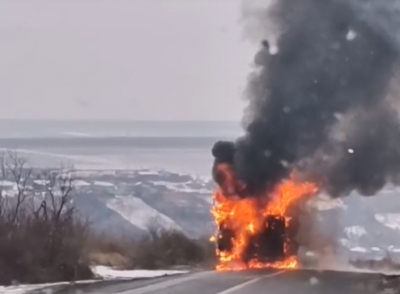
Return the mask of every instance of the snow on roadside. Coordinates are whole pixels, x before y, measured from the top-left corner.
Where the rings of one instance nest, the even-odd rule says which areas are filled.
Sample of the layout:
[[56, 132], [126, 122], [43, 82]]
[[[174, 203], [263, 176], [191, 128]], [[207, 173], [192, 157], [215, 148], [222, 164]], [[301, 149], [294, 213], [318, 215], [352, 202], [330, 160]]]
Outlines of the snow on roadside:
[[91, 268], [95, 275], [104, 279], [121, 279], [144, 278], [151, 278], [169, 275], [172, 275], [188, 273], [188, 271], [176, 270], [118, 270], [105, 266], [95, 266]]
[[[151, 278], [160, 277], [162, 276], [188, 273], [188, 271], [176, 270], [116, 270], [109, 267], [103, 266], [95, 266], [91, 268], [93, 272], [98, 278], [105, 280], [120, 279]], [[57, 283], [33, 284], [25, 284], [9, 286], [0, 286], [0, 293], [11, 294], [23, 294], [28, 293], [31, 291], [43, 289], [49, 289], [49, 293], [51, 293], [51, 289], [61, 286], [65, 286], [70, 284], [70, 282], [59, 282]], [[87, 280], [85, 281], [78, 281], [74, 284], [82, 284], [98, 282], [100, 280]]]
[[[24, 284], [9, 286], [0, 286], [0, 293], [11, 294], [23, 294], [28, 293], [31, 291], [49, 288], [50, 290], [52, 287], [61, 286], [65, 286], [71, 284], [70, 282], [58, 282], [56, 283], [32, 284]], [[74, 283], [76, 284], [86, 284], [91, 283], [98, 282], [98, 280], [87, 280], [83, 281], [78, 281]], [[51, 293], [51, 291], [48, 292]]]

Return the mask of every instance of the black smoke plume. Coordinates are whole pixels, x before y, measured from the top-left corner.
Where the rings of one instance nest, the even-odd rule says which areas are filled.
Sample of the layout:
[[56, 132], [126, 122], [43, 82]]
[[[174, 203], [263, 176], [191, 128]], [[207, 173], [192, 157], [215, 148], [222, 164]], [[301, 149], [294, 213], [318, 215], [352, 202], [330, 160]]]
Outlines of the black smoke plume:
[[[220, 163], [227, 163], [233, 166], [235, 174], [248, 188], [243, 196], [255, 195], [269, 190], [295, 170], [306, 178], [321, 184], [331, 196], [342, 196], [353, 190], [357, 190], [364, 195], [373, 195], [387, 183], [398, 181], [400, 172], [400, 133], [398, 115], [394, 108], [400, 100], [400, 93], [391, 93], [392, 86], [396, 80], [396, 73], [399, 62], [399, 47], [395, 37], [400, 31], [399, 26], [390, 26], [390, 16], [379, 15], [379, 9], [373, 10], [374, 1], [369, 1], [371, 6], [364, 5], [368, 1], [322, 0], [278, 0], [270, 12], [257, 14], [261, 29], [269, 30], [270, 17], [281, 30], [276, 42], [278, 53], [272, 55], [269, 40], [260, 40], [261, 47], [254, 60], [254, 69], [249, 78], [246, 94], [249, 104], [244, 117], [245, 135], [234, 142], [217, 142], [212, 151], [215, 158], [214, 166]], [[389, 6], [399, 5], [398, 1], [383, 1]], [[214, 167], [214, 174], [216, 181], [221, 180]], [[379, 27], [378, 16], [386, 22]], [[392, 7], [385, 7], [389, 12]], [[264, 19], [266, 26], [262, 27]]]

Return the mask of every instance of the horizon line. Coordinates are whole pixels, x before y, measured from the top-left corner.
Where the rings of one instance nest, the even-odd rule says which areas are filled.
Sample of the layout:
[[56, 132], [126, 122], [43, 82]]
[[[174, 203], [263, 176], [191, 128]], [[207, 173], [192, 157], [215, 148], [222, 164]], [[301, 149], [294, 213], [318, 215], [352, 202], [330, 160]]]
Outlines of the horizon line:
[[241, 120], [161, 120], [145, 119], [141, 120], [135, 119], [68, 119], [46, 118], [42, 118], [44, 119], [38, 118], [0, 118], [0, 121], [47, 121], [72, 122], [89, 121], [112, 122], [161, 122], [165, 123], [172, 122], [241, 122]]

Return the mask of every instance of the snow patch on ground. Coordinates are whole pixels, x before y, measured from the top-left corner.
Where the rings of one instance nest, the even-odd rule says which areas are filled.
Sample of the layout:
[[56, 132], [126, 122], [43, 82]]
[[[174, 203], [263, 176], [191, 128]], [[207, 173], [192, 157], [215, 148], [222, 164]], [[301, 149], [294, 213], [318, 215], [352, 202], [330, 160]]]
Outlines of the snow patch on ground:
[[351, 239], [353, 236], [360, 237], [367, 234], [367, 232], [365, 228], [361, 226], [353, 226], [349, 227], [346, 227], [344, 230], [347, 236], [347, 237]]
[[192, 193], [211, 194], [211, 190], [208, 189], [204, 187], [198, 188], [197, 189], [195, 188], [190, 187], [187, 185], [191, 183], [190, 182], [186, 183], [173, 183], [165, 181], [154, 181], [153, 184], [157, 186], [164, 186], [171, 190], [179, 192]]
[[149, 170], [140, 170], [139, 169], [138, 174], [143, 175], [159, 175], [159, 171]]
[[392, 229], [395, 229], [400, 230], [400, 214], [392, 214], [388, 213], [390, 214], [375, 214], [375, 219], [382, 224]]
[[95, 186], [99, 186], [106, 187], [114, 188], [116, 186], [112, 183], [103, 181], [95, 181], [94, 184]]
[[341, 245], [349, 249], [353, 247], [356, 247], [352, 245], [354, 245], [353, 242], [347, 239], [341, 238], [339, 241]]
[[[9, 286], [0, 286], [0, 293], [11, 294], [27, 294], [31, 292], [31, 291], [49, 289], [48, 292], [43, 292], [46, 293], [52, 293], [52, 289], [53, 287], [62, 286], [66, 286], [72, 283], [68, 282], [56, 282], [58, 283], [54, 283], [32, 284], [24, 284]], [[87, 284], [91, 283], [98, 282], [98, 280], [87, 280], [83, 281], [78, 281], [74, 283], [76, 284]]]
[[[107, 280], [114, 279], [126, 279], [147, 278], [151, 278], [169, 275], [173, 275], [182, 274], [188, 273], [188, 271], [172, 270], [116, 270], [109, 267], [103, 266], [95, 266], [91, 269], [97, 277], [103, 279]], [[44, 293], [52, 293], [52, 291], [55, 287], [64, 286], [71, 284], [70, 282], [59, 282], [57, 283], [33, 284], [25, 284], [9, 286], [0, 286], [0, 293], [15, 294], [24, 294], [28, 293], [32, 291], [45, 290], [49, 290]], [[78, 281], [74, 284], [85, 284], [97, 282], [100, 280], [87, 280], [85, 281]]]
[[396, 247], [392, 245], [388, 247], [388, 250], [389, 252], [400, 253], [400, 248], [396, 248]]
[[73, 186], [76, 187], [82, 187], [86, 186], [86, 187], [91, 185], [91, 184], [83, 180], [74, 180], [73, 182]]
[[0, 185], [2, 188], [7, 187], [13, 188], [16, 185], [15, 182], [8, 181], [6, 180], [2, 180], [1, 182], [0, 180]]
[[147, 230], [149, 225], [158, 225], [163, 228], [170, 229], [182, 230], [182, 228], [171, 219], [167, 216], [161, 213], [147, 204], [141, 199], [136, 197], [130, 196], [114, 196], [116, 197], [111, 199], [106, 202], [106, 206], [111, 209], [118, 213], [125, 219], [134, 225], [138, 227], [143, 230]]
[[45, 186], [49, 184], [50, 182], [51, 181], [40, 179], [35, 180], [33, 181], [35, 185], [36, 184], [41, 186]]
[[99, 277], [105, 279], [122, 279], [145, 278], [150, 278], [164, 276], [168, 275], [172, 275], [188, 273], [188, 271], [174, 270], [119, 270], [113, 269], [109, 267], [103, 266], [96, 266], [92, 267], [92, 271]]
[[350, 250], [354, 252], [367, 253], [368, 251], [366, 248], [358, 246], [359, 247], [354, 247], [350, 249]]

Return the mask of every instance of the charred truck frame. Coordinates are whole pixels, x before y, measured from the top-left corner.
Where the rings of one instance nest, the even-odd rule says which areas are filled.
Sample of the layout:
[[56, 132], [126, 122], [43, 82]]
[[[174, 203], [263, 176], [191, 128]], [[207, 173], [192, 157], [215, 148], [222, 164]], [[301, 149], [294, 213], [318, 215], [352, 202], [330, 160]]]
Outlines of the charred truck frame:
[[[286, 260], [289, 257], [297, 255], [298, 245], [296, 241], [296, 237], [298, 225], [298, 220], [295, 213], [290, 215], [290, 222], [284, 216], [271, 214], [263, 216], [261, 222], [262, 229], [257, 231], [257, 233], [250, 236], [243, 253], [240, 261], [246, 264], [252, 261], [268, 264]], [[221, 169], [221, 165], [215, 163], [213, 170], [213, 175], [214, 179], [218, 185], [222, 195], [227, 199], [243, 199], [248, 198], [251, 194], [235, 178], [235, 174], [232, 168], [229, 164], [224, 164], [225, 168]], [[215, 240], [217, 252], [221, 254], [226, 253], [229, 255], [233, 250], [237, 237], [234, 230], [230, 227], [229, 223], [220, 222], [217, 226], [217, 230]], [[214, 198], [214, 206], [217, 204]]]
[[[294, 226], [287, 226], [283, 217], [282, 216], [270, 216], [266, 217], [264, 229], [259, 234], [252, 236], [245, 250], [242, 262], [247, 263], [251, 261], [255, 261], [263, 263], [273, 263], [285, 260], [289, 257], [297, 255], [298, 249], [298, 245], [295, 239], [295, 231]], [[217, 228], [216, 237], [216, 249], [220, 252], [231, 252], [235, 236], [233, 230], [226, 228], [222, 225]]]

